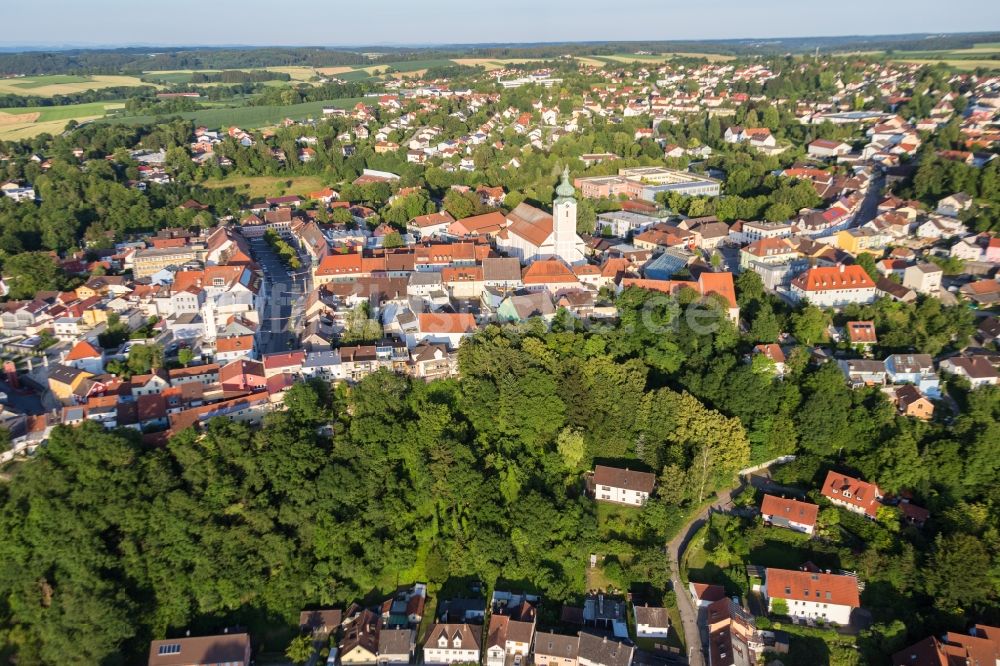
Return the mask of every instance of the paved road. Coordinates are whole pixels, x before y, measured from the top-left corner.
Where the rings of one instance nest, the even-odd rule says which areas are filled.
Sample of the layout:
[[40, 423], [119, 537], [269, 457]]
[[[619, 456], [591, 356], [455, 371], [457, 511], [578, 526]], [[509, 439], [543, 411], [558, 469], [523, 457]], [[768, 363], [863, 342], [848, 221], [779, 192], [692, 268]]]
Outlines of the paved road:
[[688, 651], [688, 659], [690, 666], [708, 666], [704, 655], [708, 636], [703, 634], [698, 622], [698, 611], [693, 605], [687, 588], [680, 579], [680, 565], [681, 559], [690, 541], [697, 532], [707, 521], [709, 514], [714, 511], [724, 511], [731, 503], [732, 494], [740, 492], [744, 487], [743, 483], [737, 488], [721, 493], [713, 504], [705, 508], [690, 521], [667, 546], [668, 555], [672, 565], [671, 580], [682, 621], [682, 626]]
[[303, 260], [303, 267], [296, 271], [289, 271], [277, 255], [263, 239], [254, 239], [249, 242], [255, 259], [261, 266], [265, 275], [263, 286], [263, 300], [261, 314], [261, 324], [258, 337], [258, 347], [261, 354], [286, 351], [293, 346], [297, 338], [295, 330], [297, 319], [300, 314], [304, 297], [311, 289], [311, 277], [307, 260]]
[[883, 191], [885, 180], [885, 176], [881, 170], [876, 169], [868, 190], [855, 218], [852, 226], [863, 226], [877, 215], [877, 207], [883, 197]]
[[671, 563], [671, 581], [680, 614], [688, 652], [689, 666], [708, 666], [705, 654], [708, 637], [699, 624], [697, 610], [693, 605], [687, 588], [680, 579], [680, 563], [691, 540], [701, 527], [704, 526], [711, 512], [732, 512], [732, 498], [743, 492], [748, 487], [748, 480], [752, 481], [754, 472], [767, 469], [776, 464], [787, 461], [787, 458], [779, 458], [747, 470], [745, 475], [741, 473], [739, 486], [720, 493], [715, 501], [689, 520], [674, 539], [667, 544], [667, 553]]

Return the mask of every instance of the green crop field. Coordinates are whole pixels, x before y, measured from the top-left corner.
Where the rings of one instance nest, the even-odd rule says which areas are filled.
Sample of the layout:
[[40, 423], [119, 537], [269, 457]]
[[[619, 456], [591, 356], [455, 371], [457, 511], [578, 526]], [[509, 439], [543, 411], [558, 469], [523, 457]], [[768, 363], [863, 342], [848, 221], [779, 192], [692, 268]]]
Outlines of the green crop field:
[[956, 69], [970, 70], [980, 68], [1000, 70], [1000, 44], [994, 43], [979, 43], [970, 48], [949, 50], [901, 51], [897, 51], [887, 54], [892, 61], [909, 64], [943, 64]]
[[104, 75], [84, 76], [56, 75], [48, 76], [22, 77], [0, 79], [0, 94], [10, 94], [46, 97], [76, 93], [91, 90], [113, 87], [131, 87], [148, 85], [135, 76]]
[[108, 111], [123, 108], [124, 104], [120, 102], [96, 102], [83, 104], [41, 107], [16, 107], [0, 109], [0, 140], [17, 140], [31, 137], [44, 133], [56, 134], [62, 131], [69, 120], [76, 120], [80, 122], [101, 118]]
[[351, 108], [363, 98], [346, 98], [344, 99], [302, 103], [297, 105], [216, 108], [187, 112], [160, 117], [154, 116], [119, 116], [107, 119], [107, 122], [134, 124], [150, 124], [169, 117], [180, 117], [208, 127], [219, 127], [238, 126], [245, 129], [262, 127], [275, 124], [286, 118], [301, 120], [308, 118], [321, 118], [323, 107]]
[[335, 74], [334, 77], [343, 81], [359, 81], [371, 78], [373, 76], [370, 72], [363, 70], [354, 70], [351, 71]]
[[39, 88], [47, 85], [85, 83], [91, 82], [90, 77], [71, 75], [53, 75], [49, 76], [44, 76], [19, 79], [12, 84], [20, 88], [28, 89]]

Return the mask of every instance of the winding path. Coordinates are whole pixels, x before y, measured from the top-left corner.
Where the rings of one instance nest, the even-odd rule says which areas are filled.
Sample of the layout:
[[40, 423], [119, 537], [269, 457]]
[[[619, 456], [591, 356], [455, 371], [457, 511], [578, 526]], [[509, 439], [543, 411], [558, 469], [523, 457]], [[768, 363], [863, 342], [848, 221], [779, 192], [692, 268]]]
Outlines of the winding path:
[[671, 581], [682, 622], [686, 645], [688, 649], [688, 662], [690, 666], [708, 666], [705, 651], [707, 644], [707, 635], [698, 624], [698, 611], [693, 605], [687, 588], [680, 579], [680, 563], [691, 540], [700, 528], [704, 526], [712, 512], [726, 512], [730, 510], [732, 498], [745, 490], [750, 484], [750, 474], [793, 459], [795, 456], [785, 456], [739, 472], [739, 485], [718, 494], [716, 500], [692, 517], [689, 521], [667, 545], [667, 553], [671, 563]]

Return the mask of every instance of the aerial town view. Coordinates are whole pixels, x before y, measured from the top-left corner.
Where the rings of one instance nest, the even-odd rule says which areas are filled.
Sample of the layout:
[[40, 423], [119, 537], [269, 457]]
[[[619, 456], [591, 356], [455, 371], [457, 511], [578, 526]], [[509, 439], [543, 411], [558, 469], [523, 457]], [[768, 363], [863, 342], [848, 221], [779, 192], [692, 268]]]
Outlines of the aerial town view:
[[0, 666], [1000, 666], [1000, 3], [972, 0], [802, 5], [785, 2], [511, 2], [498, 7], [448, 0], [346, 6], [321, 0], [130, 3], [120, 0], [37, 0], [0, 11]]

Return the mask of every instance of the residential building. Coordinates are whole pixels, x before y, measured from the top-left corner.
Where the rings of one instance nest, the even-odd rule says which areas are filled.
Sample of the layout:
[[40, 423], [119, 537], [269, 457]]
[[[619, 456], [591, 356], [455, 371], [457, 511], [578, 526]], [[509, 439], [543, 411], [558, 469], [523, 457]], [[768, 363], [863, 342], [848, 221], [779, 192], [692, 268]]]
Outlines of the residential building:
[[668, 610], [662, 607], [651, 607], [647, 605], [641, 605], [633, 604], [633, 612], [637, 638], [667, 638], [670, 630], [670, 622]]
[[338, 651], [341, 664], [374, 665], [378, 660], [380, 616], [367, 608], [360, 611], [357, 615], [347, 618], [343, 623], [343, 636], [340, 642]]
[[480, 661], [481, 650], [480, 650], [482, 627], [464, 623], [462, 624], [436, 624], [431, 628], [423, 649], [423, 662], [430, 665], [449, 664], [464, 662], [469, 663], [476, 663]]
[[903, 286], [919, 293], [933, 295], [937, 294], [941, 287], [943, 271], [937, 264], [929, 263], [920, 263], [906, 268], [903, 275]]
[[866, 348], [874, 345], [878, 342], [874, 321], [849, 321], [845, 326], [848, 340], [851, 345]]
[[782, 527], [811, 535], [815, 530], [819, 507], [817, 505], [804, 502], [798, 500], [765, 494], [761, 504], [760, 511], [764, 524]]
[[834, 471], [829, 471], [822, 487], [821, 494], [835, 505], [865, 516], [871, 519], [876, 518], [882, 494], [878, 486]]
[[148, 659], [148, 666], [249, 666], [251, 659], [251, 642], [249, 634], [241, 632], [211, 636], [178, 638], [152, 641]]
[[635, 647], [604, 636], [599, 636], [585, 632], [580, 632], [577, 654], [577, 666], [631, 666], [635, 651]]
[[894, 654], [892, 658], [892, 666], [987, 666], [1000, 663], [1000, 628], [978, 624], [971, 628], [967, 634], [948, 632], [941, 637], [931, 636]]
[[807, 151], [810, 157], [823, 158], [830, 158], [848, 154], [851, 149], [850, 145], [841, 141], [822, 139], [817, 139], [808, 144]]
[[821, 621], [842, 626], [850, 626], [852, 612], [861, 606], [858, 579], [854, 576], [808, 571], [767, 568], [765, 575], [765, 580], [761, 590], [768, 602], [768, 610], [773, 612], [775, 601], [782, 600], [787, 604], [788, 616], [796, 620]]
[[597, 465], [591, 477], [592, 491], [594, 498], [599, 501], [605, 501], [638, 506], [644, 504], [652, 492], [655, 484], [655, 475], [651, 473]]
[[534, 666], [578, 666], [579, 637], [557, 634], [549, 632], [536, 635], [534, 650]]
[[973, 356], [958, 356], [942, 360], [939, 365], [941, 371], [956, 375], [967, 379], [974, 388], [991, 385], [997, 385], [1000, 380], [1000, 376], [987, 357], [980, 355]]
[[876, 285], [860, 265], [840, 265], [832, 267], [821, 267], [811, 268], [791, 280], [790, 294], [798, 300], [807, 300], [812, 304], [822, 307], [840, 307], [850, 304], [865, 304], [873, 302], [876, 298]]
[[409, 627], [392, 629], [383, 627], [379, 632], [377, 664], [381, 666], [401, 666], [412, 663], [415, 652], [415, 630]]
[[917, 387], [911, 384], [906, 384], [895, 389], [895, 400], [900, 413], [904, 415], [924, 420], [930, 420], [934, 412], [934, 406], [933, 402], [921, 393]]
[[513, 608], [494, 609], [490, 619], [485, 647], [486, 653], [486, 666], [508, 666], [518, 654], [526, 661], [533, 642], [535, 627], [535, 609], [533, 604], [526, 601]]

